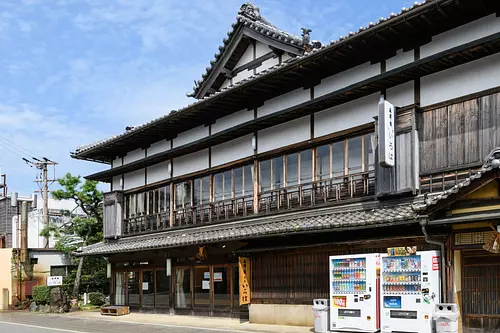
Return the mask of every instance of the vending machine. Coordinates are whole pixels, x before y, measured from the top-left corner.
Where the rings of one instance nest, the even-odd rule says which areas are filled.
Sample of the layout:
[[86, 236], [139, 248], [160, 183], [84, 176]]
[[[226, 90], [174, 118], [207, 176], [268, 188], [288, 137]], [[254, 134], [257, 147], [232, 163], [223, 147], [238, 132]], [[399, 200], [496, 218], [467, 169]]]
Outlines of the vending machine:
[[365, 255], [330, 256], [329, 260], [330, 270], [330, 329], [333, 331], [342, 331], [377, 332], [380, 328], [379, 299], [380, 292], [379, 288], [380, 254], [364, 254]]
[[436, 303], [440, 302], [440, 291], [441, 287], [440, 272], [440, 255], [438, 251], [428, 251], [418, 252], [403, 248], [388, 249], [388, 253], [382, 255], [382, 272], [380, 281], [382, 286], [381, 309], [381, 329], [382, 333], [397, 332], [408, 332], [428, 333], [435, 332], [433, 325], [433, 313]]

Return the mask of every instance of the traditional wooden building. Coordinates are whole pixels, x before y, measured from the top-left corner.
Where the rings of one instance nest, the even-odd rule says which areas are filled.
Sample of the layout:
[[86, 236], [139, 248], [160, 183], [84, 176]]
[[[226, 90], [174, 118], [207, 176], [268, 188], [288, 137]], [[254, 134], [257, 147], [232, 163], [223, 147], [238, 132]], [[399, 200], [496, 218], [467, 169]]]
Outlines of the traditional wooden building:
[[[500, 3], [495, 0], [437, 0], [418, 3], [327, 44], [311, 41], [309, 29], [304, 29], [301, 38], [280, 30], [265, 19], [255, 5], [243, 4], [234, 25], [190, 95], [198, 99], [195, 103], [108, 139], [75, 150], [74, 158], [111, 164], [111, 168], [86, 178], [111, 183], [111, 191], [105, 195], [105, 242], [81, 249], [76, 255], [106, 255], [112, 266], [113, 303], [130, 305], [133, 309], [181, 314], [238, 316], [248, 314], [252, 322], [312, 326], [311, 300], [328, 296], [328, 255], [348, 253], [384, 252], [388, 246], [415, 245], [420, 249], [442, 250], [443, 301], [459, 302], [466, 328], [488, 329], [498, 324], [499, 257], [481, 248], [498, 223], [498, 162], [500, 139]], [[379, 166], [377, 124], [378, 104], [381, 94], [396, 107], [395, 168]]]

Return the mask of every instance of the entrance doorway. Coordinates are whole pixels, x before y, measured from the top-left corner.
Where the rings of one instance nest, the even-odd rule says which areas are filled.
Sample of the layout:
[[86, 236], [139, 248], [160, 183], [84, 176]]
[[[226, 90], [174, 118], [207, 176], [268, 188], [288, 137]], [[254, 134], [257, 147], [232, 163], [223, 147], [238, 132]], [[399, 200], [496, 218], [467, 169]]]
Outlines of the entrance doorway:
[[[196, 315], [211, 316], [230, 316], [239, 314], [239, 275], [238, 266], [234, 264], [228, 264], [224, 265], [210, 265], [186, 267], [177, 267], [175, 275], [175, 301], [175, 313], [184, 313], [189, 312]], [[190, 283], [191, 276], [193, 282]]]

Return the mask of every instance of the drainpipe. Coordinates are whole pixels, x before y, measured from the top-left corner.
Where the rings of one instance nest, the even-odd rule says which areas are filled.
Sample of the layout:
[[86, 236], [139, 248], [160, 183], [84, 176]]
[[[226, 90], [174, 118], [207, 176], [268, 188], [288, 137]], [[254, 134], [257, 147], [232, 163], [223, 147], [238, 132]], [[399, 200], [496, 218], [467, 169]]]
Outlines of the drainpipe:
[[422, 216], [419, 222], [421, 226], [422, 231], [425, 237], [425, 241], [429, 244], [438, 245], [441, 249], [440, 261], [441, 279], [441, 292], [443, 303], [446, 303], [450, 298], [445, 291], [446, 289], [445, 287], [447, 283], [446, 265], [446, 256], [445, 243], [433, 240], [430, 239], [426, 229], [426, 227], [428, 224], [428, 216]]

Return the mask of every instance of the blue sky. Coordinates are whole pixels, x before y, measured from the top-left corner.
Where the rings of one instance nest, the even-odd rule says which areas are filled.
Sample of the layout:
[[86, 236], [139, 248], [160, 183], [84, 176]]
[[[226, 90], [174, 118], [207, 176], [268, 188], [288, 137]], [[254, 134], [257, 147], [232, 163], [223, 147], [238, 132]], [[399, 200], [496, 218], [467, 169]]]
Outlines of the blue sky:
[[[104, 169], [106, 165], [72, 160], [68, 154], [78, 146], [122, 132], [126, 126], [143, 123], [193, 101], [185, 95], [201, 75], [229, 30], [243, 1], [223, 0], [0, 0], [0, 167], [7, 175], [9, 190], [27, 194], [38, 188], [33, 182], [36, 176], [36, 170], [26, 165], [20, 157], [45, 156], [59, 163], [56, 169], [56, 178], [67, 172], [84, 175]], [[411, 5], [414, 1], [392, 0], [375, 1], [371, 0], [258, 0], [253, 2], [260, 7], [262, 15], [281, 29], [299, 35], [303, 26], [312, 29], [311, 37], [324, 43], [378, 20]]]

